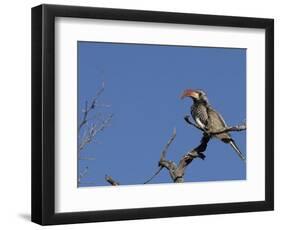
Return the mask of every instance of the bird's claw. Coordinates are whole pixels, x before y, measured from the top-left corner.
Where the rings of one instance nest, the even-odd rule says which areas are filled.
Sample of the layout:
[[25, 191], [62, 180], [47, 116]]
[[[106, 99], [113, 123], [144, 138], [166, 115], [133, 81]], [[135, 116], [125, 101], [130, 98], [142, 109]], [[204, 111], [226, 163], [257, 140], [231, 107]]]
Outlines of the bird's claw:
[[190, 116], [188, 115], [187, 114], [184, 118], [187, 123], [190, 123]]
[[211, 136], [211, 132], [207, 130], [204, 129], [203, 131], [206, 136]]
[[201, 152], [192, 152], [188, 154], [190, 155], [190, 156], [194, 158], [198, 157], [199, 158], [203, 160], [207, 157]]
[[198, 153], [198, 157], [203, 160], [207, 157], [202, 153]]

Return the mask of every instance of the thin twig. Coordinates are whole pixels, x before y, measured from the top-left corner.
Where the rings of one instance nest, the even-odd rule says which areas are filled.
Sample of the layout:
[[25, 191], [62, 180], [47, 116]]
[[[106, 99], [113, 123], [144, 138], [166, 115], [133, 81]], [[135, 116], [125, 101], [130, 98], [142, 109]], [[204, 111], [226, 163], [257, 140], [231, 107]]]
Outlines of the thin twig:
[[[170, 138], [164, 147], [164, 149], [162, 150], [160, 159], [164, 159], [165, 158], [169, 147], [172, 143], [174, 140], [176, 136], [176, 129], [174, 128], [172, 136]], [[160, 173], [163, 168], [162, 164], [161, 166], [160, 164], [159, 167], [155, 173], [146, 181], [143, 183], [146, 184], [148, 183], [153, 179]]]
[[163, 168], [163, 166], [159, 166], [157, 171], [146, 181], [143, 183], [145, 184], [149, 183], [151, 181], [160, 173]]
[[83, 117], [79, 125], [79, 129], [80, 131], [82, 127], [87, 123], [88, 117], [89, 112], [95, 108], [97, 103], [97, 100], [103, 92], [105, 88], [105, 85], [103, 81], [101, 89], [98, 91], [96, 95], [92, 100], [90, 104], [90, 105], [89, 107], [87, 100], [85, 103], [85, 107], [83, 111]]
[[[176, 129], [174, 129], [173, 132], [172, 136], [170, 138], [164, 147], [161, 153], [161, 159], [164, 159], [165, 158], [169, 147], [172, 143], [174, 140], [176, 136]], [[146, 184], [148, 183], [160, 173], [163, 168], [162, 164], [161, 166], [160, 164], [159, 167], [155, 173], [146, 181], [142, 184]], [[106, 176], [106, 180], [111, 184], [114, 182], [115, 182], [112, 178], [108, 176]], [[115, 185], [117, 185], [116, 183], [112, 184]], [[119, 182], [118, 184], [119, 185]]]
[[176, 130], [174, 127], [172, 135], [165, 146], [164, 145], [164, 150], [163, 148], [161, 156], [165, 158], [169, 147], [172, 143], [174, 140], [176, 136]]
[[102, 131], [107, 127], [110, 125], [110, 121], [112, 120], [113, 114], [110, 114], [109, 117], [108, 117], [101, 122], [101, 124], [93, 124], [89, 130], [88, 131], [86, 137], [82, 139], [81, 143], [79, 145], [79, 151], [81, 151], [87, 144], [91, 143], [98, 133]]
[[[78, 160], [94, 160], [95, 158], [88, 156], [81, 156], [81, 152], [85, 147], [88, 144], [95, 141], [96, 137], [98, 133], [103, 131], [104, 129], [110, 125], [110, 122], [113, 116], [111, 113], [107, 118], [101, 117], [101, 115], [100, 114], [95, 112], [96, 107], [110, 107], [110, 105], [99, 103], [98, 100], [102, 93], [104, 92], [105, 86], [104, 82], [103, 82], [101, 87], [93, 98], [89, 104], [87, 100], [85, 103], [85, 106], [82, 112], [82, 119], [79, 124], [78, 129], [79, 142], [78, 147], [77, 155]], [[81, 179], [86, 175], [88, 171], [88, 166], [84, 171], [80, 172], [77, 179], [78, 185], [81, 185]]]
[[86, 167], [83, 171], [79, 173], [78, 182], [79, 185], [81, 182], [81, 180], [84, 176], [85, 178], [85, 176], [88, 172], [88, 167]]

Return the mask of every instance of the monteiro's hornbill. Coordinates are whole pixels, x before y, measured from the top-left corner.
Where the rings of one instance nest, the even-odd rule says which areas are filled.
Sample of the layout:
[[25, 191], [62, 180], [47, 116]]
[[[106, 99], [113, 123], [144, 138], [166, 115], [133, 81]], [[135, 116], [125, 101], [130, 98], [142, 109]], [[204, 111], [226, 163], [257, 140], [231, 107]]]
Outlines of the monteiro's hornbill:
[[226, 143], [230, 144], [235, 151], [241, 159], [245, 161], [245, 158], [239, 149], [235, 142], [231, 137], [231, 136], [228, 132], [224, 132], [220, 133], [220, 131], [224, 130], [227, 126], [224, 120], [221, 115], [210, 106], [208, 99], [205, 92], [201, 90], [196, 90], [186, 89], [181, 96], [181, 99], [184, 99], [185, 97], [189, 97], [193, 100], [193, 104], [191, 107], [191, 114], [196, 124], [203, 130], [207, 133], [218, 133], [211, 136], [216, 137]]

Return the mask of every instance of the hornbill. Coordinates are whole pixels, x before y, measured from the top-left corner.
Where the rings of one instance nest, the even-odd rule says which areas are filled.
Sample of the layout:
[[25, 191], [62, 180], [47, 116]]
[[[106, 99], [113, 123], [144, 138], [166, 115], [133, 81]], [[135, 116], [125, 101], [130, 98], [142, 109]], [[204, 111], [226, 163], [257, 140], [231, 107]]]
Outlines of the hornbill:
[[245, 158], [239, 149], [235, 142], [231, 137], [230, 133], [226, 132], [219, 133], [223, 130], [227, 128], [227, 126], [222, 116], [215, 110], [209, 105], [208, 99], [205, 92], [201, 90], [195, 90], [187, 89], [182, 93], [181, 98], [182, 100], [186, 97], [190, 97], [193, 101], [193, 105], [191, 107], [191, 114], [197, 126], [201, 128], [205, 133], [209, 134], [213, 137], [215, 137], [226, 143], [230, 144], [235, 151], [242, 160], [245, 161]]

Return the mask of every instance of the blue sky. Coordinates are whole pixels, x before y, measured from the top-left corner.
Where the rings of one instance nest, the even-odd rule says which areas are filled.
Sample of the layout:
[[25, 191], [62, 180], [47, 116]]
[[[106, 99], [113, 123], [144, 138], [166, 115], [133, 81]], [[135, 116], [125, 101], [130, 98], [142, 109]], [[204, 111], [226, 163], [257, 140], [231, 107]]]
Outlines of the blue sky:
[[[81, 156], [91, 156], [96, 159], [91, 161], [79, 160], [78, 167], [81, 172], [88, 166], [88, 172], [82, 179], [82, 183], [92, 183], [97, 186], [102, 185], [108, 185], [104, 178], [105, 174], [110, 175], [124, 185], [140, 184], [147, 180], [156, 170], [161, 151], [172, 133], [174, 127], [177, 131], [177, 136], [169, 150], [167, 158], [176, 162], [187, 152], [198, 145], [201, 137], [201, 132], [186, 124], [183, 118], [186, 114], [190, 114], [190, 107], [192, 103], [191, 99], [180, 100], [179, 97], [183, 90], [187, 88], [202, 89], [206, 92], [210, 103], [216, 110], [220, 112], [228, 125], [236, 125], [246, 119], [246, 49], [175, 46], [89, 42], [78, 42], [78, 114], [81, 119], [81, 112], [86, 100], [90, 100], [105, 82], [105, 90], [99, 100], [100, 104], [110, 104], [109, 108], [100, 107], [94, 112], [105, 115], [114, 114], [111, 125], [98, 135], [95, 143], [91, 143], [81, 152]], [[205, 160], [196, 159], [186, 168], [185, 182], [233, 180], [246, 179], [246, 165], [236, 154], [230, 146], [214, 139], [208, 145]], [[242, 152], [246, 155], [246, 131], [231, 134]], [[164, 168], [162, 172], [150, 183], [170, 183], [171, 179]]]

